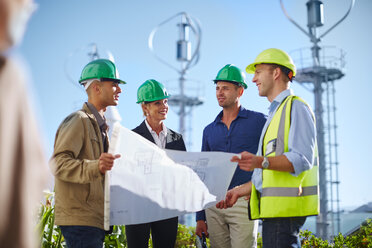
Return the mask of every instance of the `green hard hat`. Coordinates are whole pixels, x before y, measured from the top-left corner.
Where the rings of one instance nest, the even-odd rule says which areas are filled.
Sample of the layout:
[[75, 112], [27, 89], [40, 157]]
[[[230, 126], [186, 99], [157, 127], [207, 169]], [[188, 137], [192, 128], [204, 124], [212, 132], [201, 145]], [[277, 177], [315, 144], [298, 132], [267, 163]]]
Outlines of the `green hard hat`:
[[170, 96], [167, 92], [164, 86], [159, 82], [153, 79], [148, 79], [150, 80], [147, 80], [138, 88], [137, 93], [137, 103], [146, 102], [150, 102], [159, 100], [167, 98], [171, 97]]
[[270, 48], [265, 50], [258, 55], [253, 63], [249, 64], [246, 68], [246, 72], [251, 74], [255, 73], [257, 63], [258, 64], [265, 64], [263, 63], [271, 64], [275, 64], [283, 66], [291, 70], [294, 77], [296, 74], [296, 67], [292, 59], [287, 53], [282, 50], [274, 48]]
[[112, 80], [116, 81], [120, 83], [125, 84], [126, 82], [120, 79], [119, 78], [119, 74], [117, 69], [114, 63], [111, 61], [107, 59], [99, 59], [92, 61], [89, 63], [83, 68], [79, 82], [81, 85], [85, 80], [92, 79], [96, 79], [94, 78], [106, 80], [104, 79]]
[[227, 64], [219, 71], [216, 77], [213, 81], [216, 83], [219, 81], [224, 81], [231, 82], [237, 84], [245, 89], [247, 88], [247, 84], [245, 82], [245, 74], [237, 67], [231, 64]]

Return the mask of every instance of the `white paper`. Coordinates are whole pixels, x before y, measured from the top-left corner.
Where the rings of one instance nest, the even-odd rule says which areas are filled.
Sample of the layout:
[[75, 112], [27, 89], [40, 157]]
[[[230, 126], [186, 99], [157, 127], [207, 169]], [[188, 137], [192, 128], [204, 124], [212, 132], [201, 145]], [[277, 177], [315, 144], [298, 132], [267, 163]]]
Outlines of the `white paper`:
[[121, 158], [115, 160], [114, 166], [110, 174], [110, 225], [116, 225], [145, 223], [173, 217], [188, 213], [195, 212], [212, 206], [224, 198], [237, 164], [229, 161], [236, 154], [219, 152], [187, 152], [161, 149], [151, 142], [119, 124], [114, 125], [110, 146], [110, 153], [121, 154]]

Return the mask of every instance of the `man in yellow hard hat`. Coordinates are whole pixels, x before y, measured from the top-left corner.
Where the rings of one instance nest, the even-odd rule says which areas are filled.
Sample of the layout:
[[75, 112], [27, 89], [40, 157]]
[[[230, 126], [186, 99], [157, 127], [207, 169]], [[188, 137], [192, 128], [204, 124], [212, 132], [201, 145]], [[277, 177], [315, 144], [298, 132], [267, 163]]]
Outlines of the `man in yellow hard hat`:
[[263, 219], [262, 235], [263, 239], [263, 247], [300, 247], [299, 232], [305, 221], [307, 216], [319, 214], [319, 203], [317, 174], [318, 170], [317, 161], [315, 120], [311, 108], [300, 98], [294, 95], [290, 87], [290, 83], [296, 74], [296, 67], [288, 54], [280, 49], [271, 48], [260, 53], [252, 64], [248, 65], [246, 69], [247, 73], [254, 73], [253, 82], [258, 87], [259, 95], [267, 97], [270, 102], [269, 114], [260, 139], [257, 155], [247, 152], [241, 153], [241, 157], [235, 156], [231, 160], [238, 163], [241, 170], [254, 171], [251, 182], [228, 191], [225, 201], [218, 202], [217, 207], [224, 208], [232, 206], [240, 196], [250, 196], [249, 212], [252, 219]]
[[[261, 132], [266, 119], [265, 115], [261, 113], [246, 109], [241, 105], [240, 100], [247, 86], [245, 80], [245, 74], [237, 67], [231, 64], [226, 64], [218, 73], [214, 81], [216, 88], [216, 96], [218, 103], [222, 110], [211, 123], [203, 129], [202, 151], [216, 151], [238, 153], [245, 151], [256, 153]], [[214, 206], [202, 211], [199, 211], [196, 216], [197, 222], [196, 233], [200, 238], [204, 235], [209, 235], [211, 247], [218, 248], [237, 248], [256, 247], [258, 221], [250, 221], [248, 218], [247, 205], [247, 201], [243, 199], [239, 199], [238, 203], [231, 209], [218, 209]], [[228, 190], [248, 182], [251, 180], [252, 172], [244, 171], [237, 167], [231, 181]]]
[[112, 169], [114, 160], [121, 156], [108, 153], [108, 147], [107, 126], [104, 115], [107, 106], [117, 106], [121, 89], [119, 85], [126, 83], [120, 79], [115, 65], [112, 61], [105, 59], [98, 59], [87, 64], [84, 68], [79, 82], [85, 87], [89, 100], [83, 105], [82, 109], [69, 115], [58, 128], [55, 140], [54, 150], [51, 161], [51, 168], [55, 178], [55, 224], [60, 227], [68, 248], [79, 247], [102, 248], [105, 235], [104, 226], [104, 174]]

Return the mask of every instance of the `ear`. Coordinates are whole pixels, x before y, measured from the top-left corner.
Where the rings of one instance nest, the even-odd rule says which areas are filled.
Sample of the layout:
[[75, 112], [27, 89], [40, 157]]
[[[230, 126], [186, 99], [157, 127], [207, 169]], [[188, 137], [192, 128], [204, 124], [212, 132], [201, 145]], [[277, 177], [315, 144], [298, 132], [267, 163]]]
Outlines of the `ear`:
[[241, 85], [238, 89], [238, 94], [240, 98], [242, 96], [244, 92], [244, 89]]
[[97, 82], [93, 82], [93, 83], [92, 87], [94, 92], [98, 94], [101, 92], [101, 88], [99, 84]]
[[273, 71], [273, 76], [274, 80], [276, 80], [280, 77], [282, 72], [279, 67], [276, 67]]

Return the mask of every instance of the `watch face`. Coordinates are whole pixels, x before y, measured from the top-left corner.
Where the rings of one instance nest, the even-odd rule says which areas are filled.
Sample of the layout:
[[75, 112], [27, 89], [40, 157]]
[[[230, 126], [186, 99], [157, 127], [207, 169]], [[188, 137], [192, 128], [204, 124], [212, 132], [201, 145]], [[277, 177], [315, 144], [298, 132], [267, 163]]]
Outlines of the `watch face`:
[[269, 162], [267, 157], [264, 157], [264, 159], [262, 163], [262, 167], [265, 169], [267, 169], [269, 165]]

